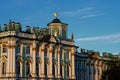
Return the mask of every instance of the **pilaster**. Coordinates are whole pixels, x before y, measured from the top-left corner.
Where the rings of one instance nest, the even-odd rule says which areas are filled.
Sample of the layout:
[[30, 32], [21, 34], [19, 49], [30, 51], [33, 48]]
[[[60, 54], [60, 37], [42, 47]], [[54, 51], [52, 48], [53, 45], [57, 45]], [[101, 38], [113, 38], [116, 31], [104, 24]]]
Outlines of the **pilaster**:
[[48, 52], [49, 56], [48, 55], [49, 59], [49, 69], [48, 67], [49, 71], [46, 72], [50, 72], [49, 73], [48, 77], [51, 78], [53, 78], [52, 65], [53, 65], [52, 56], [52, 51], [53, 53], [52, 48], [52, 44], [50, 44], [49, 47], [48, 51], [49, 49], [49, 54]]
[[58, 47], [58, 52], [57, 50], [58, 56], [58, 72], [57, 77], [60, 78], [61, 78], [60, 71], [60, 47]]
[[41, 69], [40, 67], [41, 71], [40, 77], [41, 75], [41, 77], [45, 77], [44, 68], [44, 57], [45, 45], [43, 42], [41, 45], [41, 49], [40, 47], [41, 51], [41, 62], [42, 60], [41, 65]]
[[77, 78], [75, 76], [75, 51], [74, 47], [72, 47], [72, 51], [71, 55], [72, 59], [72, 79], [73, 79]]
[[[65, 65], [63, 61], [61, 65], [62, 65], [62, 77], [65, 78], [64, 73], [64, 65]], [[64, 62], [64, 50], [62, 50], [62, 59]]]
[[94, 68], [95, 66], [95, 80], [98, 80], [98, 61], [95, 61]]
[[33, 60], [32, 67], [33, 67], [31, 75], [33, 76], [31, 77], [36, 77], [36, 47], [37, 49], [36, 45], [36, 41], [33, 41], [32, 54]]
[[[7, 69], [8, 67], [7, 71], [8, 69], [7, 73], [8, 75], [6, 76], [11, 77], [15, 77], [16, 75], [16, 69], [15, 71], [16, 67], [16, 57], [15, 52], [16, 44], [16, 40], [14, 38], [10, 38], [10, 43], [8, 45], [8, 52], [9, 50], [8, 55], [9, 56], [8, 59]], [[12, 65], [11, 66], [11, 64], [12, 64]]]

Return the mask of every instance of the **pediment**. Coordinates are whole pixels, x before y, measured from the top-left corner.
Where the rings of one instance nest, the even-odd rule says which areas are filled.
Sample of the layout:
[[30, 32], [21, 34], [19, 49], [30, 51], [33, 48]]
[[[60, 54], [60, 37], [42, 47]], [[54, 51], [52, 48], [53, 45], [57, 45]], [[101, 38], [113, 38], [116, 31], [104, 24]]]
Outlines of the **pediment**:
[[56, 44], [57, 40], [54, 36], [50, 36], [50, 40], [48, 41], [53, 42], [55, 42]]

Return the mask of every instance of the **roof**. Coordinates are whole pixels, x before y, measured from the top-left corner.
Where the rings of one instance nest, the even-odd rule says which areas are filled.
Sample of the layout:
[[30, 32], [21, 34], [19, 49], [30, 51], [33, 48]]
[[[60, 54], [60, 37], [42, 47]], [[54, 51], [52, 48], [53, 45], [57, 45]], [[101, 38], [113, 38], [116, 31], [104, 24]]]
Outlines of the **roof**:
[[58, 42], [56, 38], [54, 37], [56, 36], [50, 35], [44, 35], [44, 37], [40, 40], [46, 42], [51, 42], [51, 37], [55, 39], [53, 40], [56, 42]]
[[61, 19], [56, 18], [54, 19], [49, 23], [48, 22], [47, 26], [51, 23], [61, 23], [67, 25], [66, 23], [63, 23], [59, 20]]

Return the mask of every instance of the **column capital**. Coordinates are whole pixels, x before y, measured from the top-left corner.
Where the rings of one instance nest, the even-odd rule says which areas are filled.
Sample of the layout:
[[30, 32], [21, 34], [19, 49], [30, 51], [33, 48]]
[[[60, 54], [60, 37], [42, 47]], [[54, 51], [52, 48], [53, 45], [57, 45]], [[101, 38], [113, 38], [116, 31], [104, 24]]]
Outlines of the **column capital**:
[[38, 48], [34, 47], [33, 46], [32, 51], [36, 51], [36, 49]]
[[71, 53], [72, 56], [75, 56], [75, 53]]
[[8, 48], [16, 48], [16, 45], [7, 45]]
[[49, 49], [49, 53], [52, 53], [53, 52], [52, 48], [50, 51]]
[[44, 52], [45, 49], [43, 49], [45, 48], [41, 49], [41, 52]]

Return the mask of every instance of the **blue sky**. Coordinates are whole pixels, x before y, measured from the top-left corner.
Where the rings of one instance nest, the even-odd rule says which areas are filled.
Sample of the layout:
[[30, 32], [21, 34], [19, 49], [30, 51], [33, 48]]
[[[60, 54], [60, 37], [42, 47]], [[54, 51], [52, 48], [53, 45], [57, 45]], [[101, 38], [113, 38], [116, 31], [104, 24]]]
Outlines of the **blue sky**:
[[22, 24], [24, 30], [26, 25], [39, 27], [42, 28], [47, 27], [47, 23], [48, 23], [53, 19], [54, 19], [53, 13], [56, 12], [60, 13], [59, 14], [59, 17], [61, 21], [66, 23], [69, 24], [68, 27], [68, 35], [69, 39], [71, 35], [73, 32], [75, 36], [75, 44], [79, 46], [81, 48], [89, 49], [102, 52], [107, 51], [105, 52], [115, 53], [119, 53], [120, 51], [120, 8], [120, 4], [119, 6], [120, 1], [118, 0], [0, 0], [0, 24], [2, 25], [6, 23], [11, 19], [12, 21], [19, 22]]

